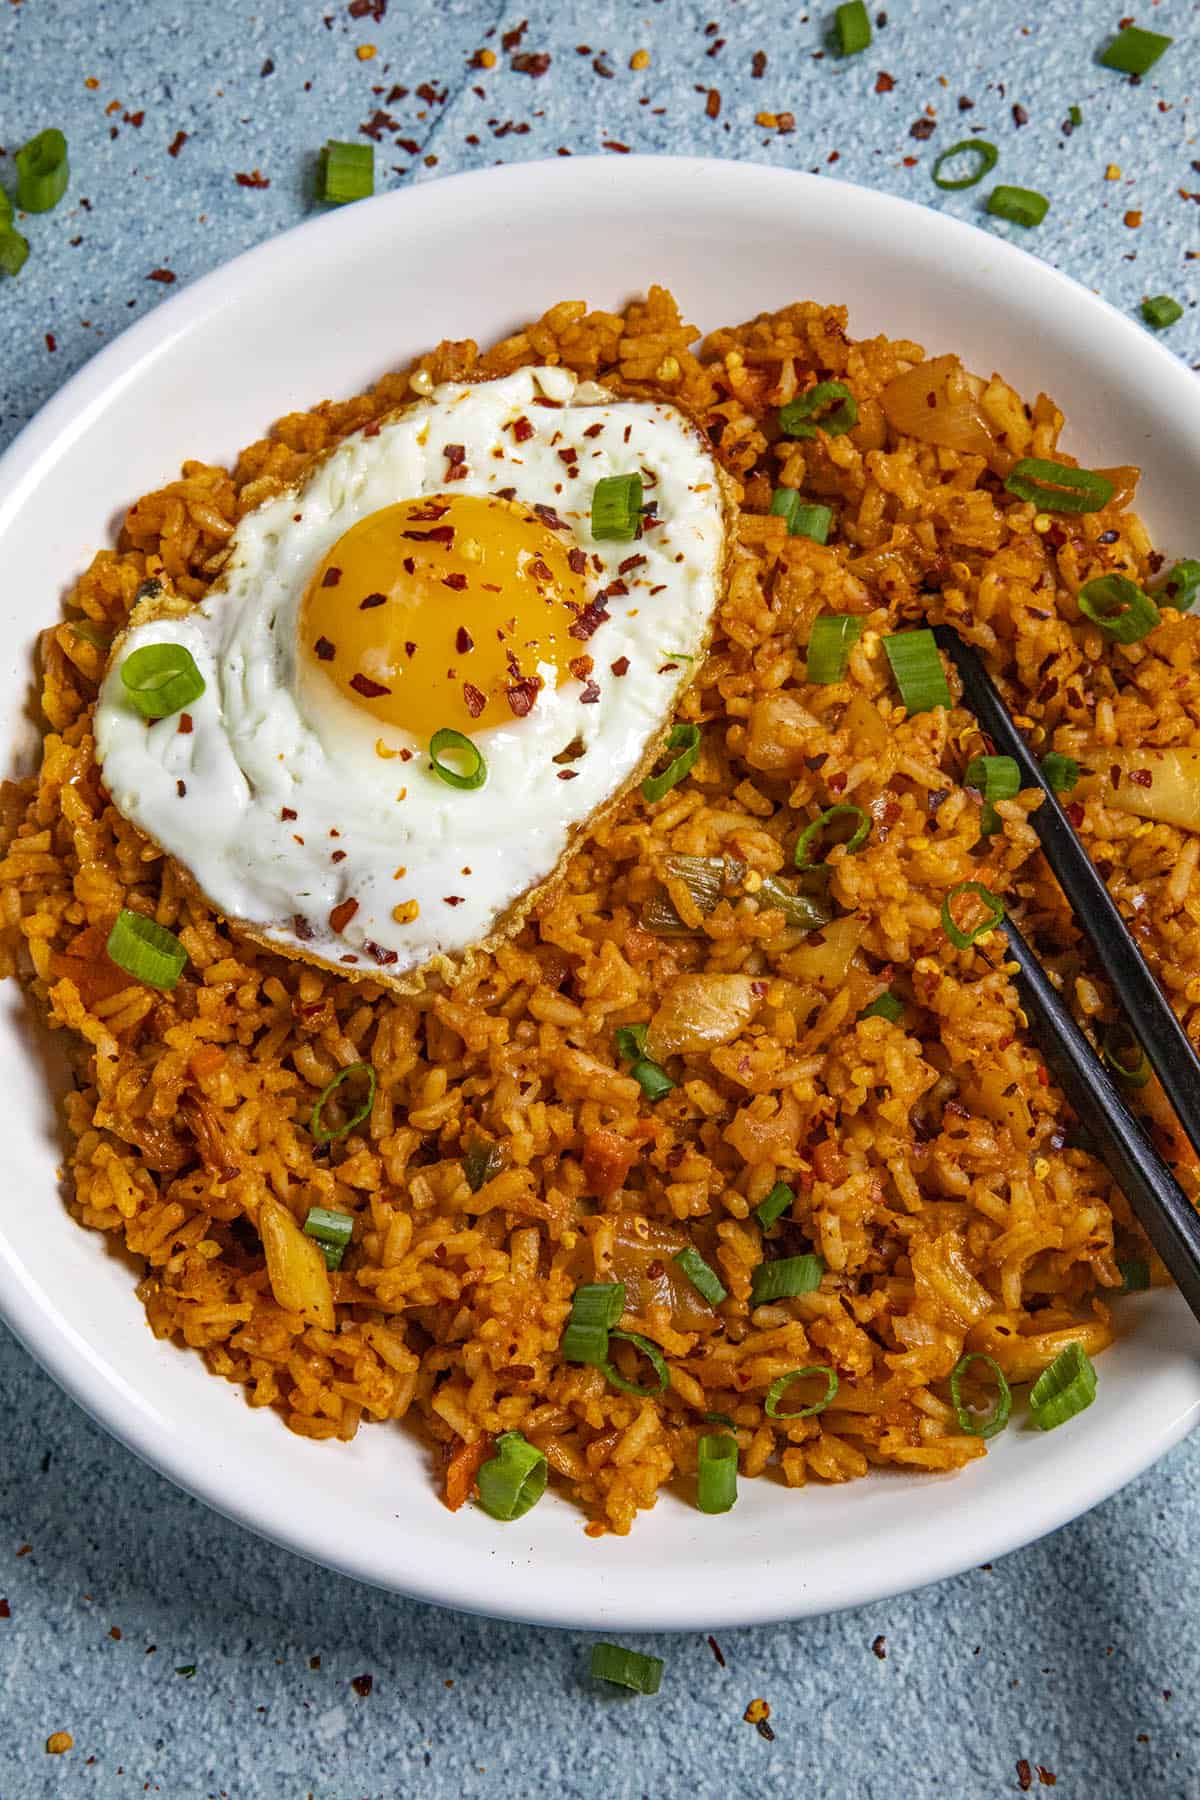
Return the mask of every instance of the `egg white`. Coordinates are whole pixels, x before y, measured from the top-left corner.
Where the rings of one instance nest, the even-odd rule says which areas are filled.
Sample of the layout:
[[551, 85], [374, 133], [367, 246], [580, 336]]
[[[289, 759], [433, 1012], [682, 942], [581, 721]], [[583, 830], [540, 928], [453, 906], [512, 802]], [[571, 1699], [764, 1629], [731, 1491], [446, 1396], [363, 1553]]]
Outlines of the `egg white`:
[[[351, 973], [401, 977], [489, 938], [522, 897], [548, 880], [584, 823], [627, 784], [659, 741], [704, 644], [721, 589], [726, 533], [722, 479], [702, 433], [669, 403], [618, 401], [560, 368], [534, 368], [483, 384], [444, 384], [369, 437], [359, 431], [317, 464], [302, 486], [266, 503], [239, 523], [222, 576], [199, 605], [181, 617], [156, 617], [135, 626], [117, 647], [96, 708], [97, 754], [115, 806], [183, 865], [217, 910], [282, 949]], [[489, 769], [485, 786], [471, 792], [450, 788], [432, 771], [427, 742], [379, 724], [301, 668], [296, 631], [305, 587], [324, 556], [355, 522], [400, 500], [446, 492], [446, 446], [464, 445], [469, 472], [454, 491], [483, 495], [514, 487], [520, 502], [552, 506], [588, 556], [588, 598], [623, 578], [630, 592], [607, 600], [609, 616], [578, 649], [594, 658], [600, 701], [584, 705], [577, 680], [556, 687], [553, 668], [527, 717], [474, 734]], [[187, 707], [190, 731], [177, 715], [148, 724], [124, 694], [119, 664], [136, 647], [168, 641], [187, 647], [205, 680], [205, 693]], [[661, 523], [635, 543], [592, 539], [591, 490], [601, 477], [641, 470]], [[358, 907], [339, 933], [330, 927], [330, 912], [351, 897]], [[517, 444], [508, 426], [524, 415], [537, 427], [533, 439]], [[579, 449], [578, 476], [571, 480], [557, 451], [568, 443]], [[392, 908], [416, 900], [417, 918], [399, 925]], [[647, 562], [622, 578], [618, 567], [635, 552]], [[575, 741], [583, 750], [568, 766], [553, 760]]]

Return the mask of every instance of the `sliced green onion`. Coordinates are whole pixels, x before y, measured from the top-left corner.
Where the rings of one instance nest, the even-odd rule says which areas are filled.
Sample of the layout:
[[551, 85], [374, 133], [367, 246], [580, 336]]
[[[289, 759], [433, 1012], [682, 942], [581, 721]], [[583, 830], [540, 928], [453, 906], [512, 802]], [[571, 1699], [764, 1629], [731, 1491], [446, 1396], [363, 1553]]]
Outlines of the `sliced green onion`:
[[640, 1386], [627, 1380], [615, 1366], [610, 1358], [604, 1361], [601, 1367], [610, 1384], [624, 1392], [637, 1397], [650, 1397], [665, 1391], [669, 1383], [667, 1364], [659, 1347], [646, 1337], [636, 1333], [613, 1330], [609, 1333], [610, 1342], [619, 1341], [630, 1343], [648, 1359], [654, 1370], [657, 1382], [653, 1385]]
[[[960, 1429], [965, 1433], [987, 1439], [996, 1435], [1005, 1428], [1010, 1418], [1012, 1401], [1011, 1389], [999, 1364], [990, 1355], [974, 1352], [963, 1356], [950, 1373], [951, 1398]], [[961, 1391], [962, 1378], [972, 1362], [983, 1362], [994, 1374], [998, 1390], [993, 1410], [981, 1421], [963, 1403]]]
[[826, 895], [799, 893], [788, 884], [775, 877], [769, 877], [763, 880], [754, 897], [759, 911], [775, 909], [781, 911], [788, 926], [808, 932], [830, 922], [832, 911]]
[[872, 41], [871, 26], [863, 0], [846, 0], [836, 8], [834, 25], [840, 53], [847, 56], [859, 53], [869, 47]]
[[1080, 107], [1076, 104], [1072, 104], [1068, 110], [1068, 116], [1073, 127], [1077, 128], [1083, 124], [1083, 115]]
[[339, 205], [369, 197], [374, 193], [374, 150], [371, 144], [328, 140], [318, 156], [318, 196], [323, 203]]
[[1148, 1262], [1138, 1259], [1118, 1261], [1117, 1266], [1122, 1275], [1122, 1284], [1119, 1292], [1124, 1294], [1148, 1290], [1151, 1284], [1150, 1268]]
[[755, 1209], [755, 1215], [764, 1231], [768, 1229], [793, 1206], [795, 1199], [794, 1191], [784, 1183], [779, 1182], [770, 1191], [764, 1199]]
[[572, 1310], [561, 1340], [560, 1350], [563, 1360], [603, 1367], [607, 1359], [609, 1332], [618, 1322], [625, 1308], [625, 1286], [621, 1282], [585, 1284], [576, 1289], [572, 1302]]
[[1101, 1052], [1103, 1059], [1124, 1084], [1134, 1089], [1148, 1085], [1151, 1071], [1144, 1049], [1125, 1024], [1119, 1022], [1105, 1028], [1101, 1038]]
[[932, 631], [928, 629], [916, 629], [888, 635], [883, 638], [883, 645], [903, 702], [910, 716], [940, 706], [951, 707], [953, 703], [938, 649]]
[[649, 1026], [645, 1023], [637, 1023], [615, 1029], [614, 1044], [617, 1056], [624, 1062], [636, 1062], [643, 1059]]
[[658, 1063], [644, 1057], [634, 1064], [630, 1072], [641, 1088], [646, 1100], [653, 1104], [675, 1088], [675, 1084]]
[[858, 407], [850, 389], [841, 381], [826, 381], [818, 384], [780, 409], [778, 417], [780, 429], [785, 436], [796, 439], [816, 438], [818, 427], [829, 436], [844, 435], [858, 423]]
[[964, 776], [964, 786], [979, 790], [983, 798], [981, 829], [983, 835], [989, 835], [999, 829], [1001, 821], [995, 807], [995, 801], [1013, 799], [1020, 790], [1020, 772], [1016, 761], [1008, 756], [985, 755], [975, 757], [968, 763]]
[[661, 1659], [607, 1643], [599, 1643], [593, 1647], [591, 1659], [591, 1673], [593, 1677], [647, 1695], [653, 1695], [659, 1692], [664, 1665]]
[[504, 1165], [504, 1158], [497, 1144], [481, 1139], [475, 1139], [462, 1155], [463, 1172], [471, 1191], [476, 1193], [499, 1173]]
[[994, 189], [988, 199], [986, 211], [990, 214], [1027, 228], [1035, 227], [1042, 222], [1049, 208], [1049, 199], [1037, 191], [1019, 187], [1000, 185]]
[[643, 487], [641, 475], [637, 472], [601, 478], [593, 490], [591, 506], [591, 533], [596, 540], [630, 541], [636, 537], [641, 527]]
[[[433, 734], [429, 746], [432, 771], [447, 785], [463, 791], [471, 791], [483, 786], [487, 778], [487, 767], [483, 754], [472, 740], [462, 732], [452, 728], [441, 728]], [[448, 754], [453, 755], [461, 766], [457, 769], [441, 759]]]
[[134, 651], [121, 662], [121, 678], [127, 696], [137, 711], [147, 718], [158, 719], [177, 713], [202, 695], [206, 684], [191, 654], [184, 646], [173, 643], [151, 643]]
[[17, 204], [23, 211], [38, 213], [49, 211], [58, 204], [66, 190], [69, 178], [67, 143], [63, 133], [54, 127], [41, 132], [17, 151], [15, 159], [17, 172]]
[[1044, 459], [1026, 458], [1018, 461], [1005, 481], [1006, 490], [1021, 499], [1033, 503], [1042, 511], [1064, 513], [1089, 513], [1101, 510], [1111, 499], [1115, 490], [1113, 484], [1097, 472], [1075, 468]]
[[7, 276], [17, 276], [28, 257], [29, 247], [27, 239], [13, 229], [0, 230], [0, 268]]
[[[991, 142], [980, 139], [961, 140], [940, 153], [933, 165], [931, 173], [934, 184], [944, 191], [959, 191], [976, 186], [995, 166], [999, 158], [998, 148]], [[945, 164], [960, 156], [971, 156], [978, 160], [975, 169], [960, 179], [943, 179], [940, 172]]]
[[346, 1249], [352, 1239], [353, 1220], [349, 1215], [314, 1206], [308, 1211], [302, 1230], [321, 1245], [327, 1267], [332, 1271], [340, 1268]]
[[736, 1438], [725, 1433], [702, 1435], [697, 1444], [697, 1502], [699, 1510], [707, 1514], [720, 1514], [730, 1510], [737, 1499], [738, 1446]]
[[1042, 758], [1041, 767], [1047, 782], [1053, 791], [1058, 794], [1069, 793], [1079, 780], [1080, 766], [1076, 759], [1063, 753], [1051, 751]]
[[119, 912], [106, 942], [106, 952], [113, 962], [137, 980], [166, 992], [173, 990], [188, 960], [188, 955], [179, 939], [169, 930], [139, 912], [124, 908]]
[[1163, 330], [1176, 322], [1183, 316], [1184, 308], [1174, 297], [1166, 295], [1145, 298], [1141, 305], [1141, 313], [1146, 323], [1156, 330]]
[[697, 760], [701, 738], [699, 726], [689, 723], [679, 723], [672, 728], [667, 741], [667, 752], [678, 752], [662, 771], [647, 776], [642, 783], [642, 794], [648, 803], [656, 803], [685, 778]]
[[[794, 863], [797, 869], [809, 869], [825, 861], [831, 849], [843, 844], [848, 855], [853, 855], [866, 843], [872, 828], [872, 819], [860, 806], [847, 803], [839, 803], [827, 809], [806, 827], [797, 841], [794, 853]], [[820, 843], [823, 832], [826, 836], [824, 844]]]
[[[983, 884], [974, 880], [955, 885], [944, 897], [941, 909], [942, 925], [951, 943], [959, 950], [966, 950], [1001, 924], [1005, 916], [1005, 904]], [[954, 921], [951, 904], [962, 894], [970, 894], [983, 903], [989, 912], [984, 920], [969, 931], [965, 931]]]
[[779, 486], [773, 492], [770, 510], [772, 515], [783, 517], [787, 523], [789, 534], [792, 530], [792, 520], [796, 509], [801, 503], [798, 490]]
[[1146, 73], [1174, 42], [1172, 37], [1148, 31], [1136, 26], [1128, 26], [1121, 29], [1099, 57], [1100, 65], [1119, 72], [1140, 76]]
[[[326, 1143], [340, 1140], [368, 1116], [373, 1106], [376, 1089], [376, 1074], [373, 1066], [365, 1062], [356, 1062], [340, 1070], [322, 1091], [313, 1107], [310, 1119], [310, 1133], [318, 1143]], [[333, 1129], [325, 1127], [322, 1118], [323, 1109], [343, 1083], [356, 1076], [365, 1076], [367, 1089], [365, 1098], [340, 1127]]]
[[1130, 644], [1140, 641], [1160, 624], [1161, 616], [1153, 600], [1129, 578], [1117, 574], [1111, 574], [1092, 579], [1079, 590], [1077, 600], [1081, 613], [1115, 642]]
[[783, 1299], [797, 1297], [813, 1291], [819, 1287], [825, 1268], [824, 1260], [814, 1253], [775, 1260], [761, 1264], [752, 1272], [751, 1305], [756, 1306]]
[[700, 1295], [713, 1306], [717, 1306], [727, 1298], [727, 1291], [717, 1274], [692, 1246], [688, 1246], [676, 1253], [672, 1259]]
[[1155, 590], [1155, 600], [1161, 604], [1166, 604], [1179, 611], [1191, 610], [1200, 591], [1200, 561], [1193, 559], [1185, 559], [1176, 563], [1165, 578], [1160, 587]]
[[6, 190], [0, 187], [0, 232], [12, 228], [13, 214], [13, 209], [11, 200]]
[[863, 1019], [875, 1017], [881, 1017], [892, 1023], [897, 1023], [904, 1015], [904, 1003], [890, 990], [879, 996], [859, 1013], [858, 1018]]
[[[789, 1371], [772, 1382], [765, 1397], [764, 1410], [769, 1418], [783, 1420], [802, 1418], [819, 1414], [831, 1404], [838, 1391], [839, 1379], [835, 1369], [826, 1365], [811, 1365]], [[801, 1379], [818, 1375], [826, 1377], [826, 1391], [823, 1397], [813, 1404], [796, 1409], [785, 1410], [778, 1404], [792, 1384]]]
[[1032, 1421], [1042, 1430], [1054, 1429], [1090, 1406], [1095, 1396], [1097, 1385], [1096, 1371], [1085, 1349], [1076, 1341], [1067, 1345], [1038, 1379], [1031, 1390], [1029, 1398]]
[[543, 1495], [547, 1483], [548, 1469], [546, 1456], [516, 1431], [506, 1431], [496, 1439], [494, 1455], [480, 1467], [477, 1478], [480, 1502], [492, 1517], [505, 1522], [515, 1521], [529, 1511]]
[[807, 649], [806, 679], [814, 684], [827, 685], [843, 680], [848, 667], [850, 652], [862, 635], [863, 619], [855, 615], [821, 615], [814, 620]]
[[702, 1418], [705, 1423], [718, 1424], [725, 1426], [732, 1431], [737, 1429], [736, 1422], [730, 1415], [716, 1411], [702, 1414]]
[[92, 620], [85, 617], [67, 621], [74, 635], [101, 651], [107, 651], [111, 646], [112, 639], [110, 634], [104, 631]]
[[818, 504], [801, 504], [794, 509], [790, 528], [791, 534], [806, 537], [822, 545], [826, 544], [833, 517], [832, 508]]

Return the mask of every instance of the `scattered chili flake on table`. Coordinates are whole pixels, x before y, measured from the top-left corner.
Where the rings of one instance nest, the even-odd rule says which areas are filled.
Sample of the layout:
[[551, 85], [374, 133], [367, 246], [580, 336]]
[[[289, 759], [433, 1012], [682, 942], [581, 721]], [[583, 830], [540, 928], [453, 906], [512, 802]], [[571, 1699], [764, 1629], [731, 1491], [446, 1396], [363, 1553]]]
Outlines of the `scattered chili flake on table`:
[[1022, 1758], [1016, 1762], [1016, 1771], [1019, 1788], [1023, 1792], [1027, 1792], [1032, 1788], [1033, 1775], [1032, 1768], [1027, 1759]]
[[168, 154], [173, 158], [177, 158], [189, 135], [186, 131], [178, 130], [168, 148]]
[[922, 141], [929, 140], [936, 128], [936, 121], [923, 117], [916, 120], [910, 127], [909, 134], [912, 138]]
[[1039, 1782], [1042, 1786], [1051, 1787], [1057, 1785], [1057, 1775], [1038, 1763], [1035, 1767]]
[[153, 270], [148, 274], [147, 279], [166, 285], [174, 283], [177, 278], [175, 273], [165, 268], [160, 267]]
[[533, 78], [539, 78], [546, 74], [551, 64], [551, 55], [543, 51], [539, 53], [523, 52], [512, 56], [511, 66], [514, 71], [523, 73]]
[[715, 120], [719, 115], [721, 110], [721, 95], [719, 89], [711, 88], [707, 91], [705, 107], [706, 116]]
[[726, 1668], [726, 1660], [720, 1647], [714, 1635], [709, 1634], [707, 1638], [708, 1645], [718, 1665], [722, 1668]]
[[894, 77], [886, 71], [880, 71], [877, 75], [874, 87], [875, 94], [884, 94], [893, 91], [896, 85]]
[[359, 1697], [366, 1698], [370, 1696], [373, 1688], [373, 1676], [368, 1673], [363, 1673], [352, 1679], [350, 1684]]
[[7, 1598], [0, 1597], [0, 1620], [6, 1620], [11, 1618], [11, 1609]]
[[53, 333], [45, 333], [45, 343], [47, 351], [52, 353], [57, 350], [57, 342]]
[[886, 1638], [882, 1633], [873, 1640], [871, 1647], [873, 1654], [881, 1661], [887, 1659]]
[[235, 174], [235, 182], [242, 187], [252, 189], [267, 189], [270, 185], [269, 179], [263, 176], [260, 170], [255, 168], [251, 173], [239, 172]]

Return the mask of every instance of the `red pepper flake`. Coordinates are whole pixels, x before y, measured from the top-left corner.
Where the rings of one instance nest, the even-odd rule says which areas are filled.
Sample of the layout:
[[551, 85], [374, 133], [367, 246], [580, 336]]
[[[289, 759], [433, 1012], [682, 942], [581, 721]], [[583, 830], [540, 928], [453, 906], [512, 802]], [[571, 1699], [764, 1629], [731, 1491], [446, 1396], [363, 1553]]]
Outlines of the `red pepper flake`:
[[332, 660], [336, 654], [336, 649], [333, 643], [323, 636], [319, 636], [314, 645], [314, 650], [318, 659], [324, 661]]
[[884, 94], [893, 91], [896, 85], [894, 77], [886, 71], [880, 71], [877, 76], [873, 91], [877, 94]]
[[1019, 1789], [1023, 1792], [1027, 1792], [1031, 1789], [1033, 1782], [1033, 1773], [1031, 1765], [1027, 1759], [1022, 1758], [1016, 1762], [1016, 1771]]
[[542, 685], [541, 678], [534, 676], [528, 676], [509, 683], [506, 688], [506, 697], [511, 710], [516, 717], [523, 718], [531, 711]]
[[475, 686], [468, 682], [463, 682], [463, 689], [464, 701], [472, 718], [478, 718], [487, 705], [486, 696]]
[[177, 779], [176, 786], [177, 796], [181, 798], [186, 797], [187, 790], [185, 782], [181, 779]]
[[570, 570], [577, 575], [585, 574], [587, 564], [585, 551], [577, 547], [569, 550], [567, 559]]
[[270, 185], [269, 179], [263, 176], [260, 170], [255, 168], [251, 173], [239, 172], [235, 174], [235, 182], [242, 187], [252, 189], [267, 189]]
[[923, 117], [916, 120], [910, 127], [909, 134], [912, 138], [922, 141], [929, 140], [936, 128], [936, 122], [929, 118]]
[[539, 78], [545, 75], [551, 64], [551, 55], [545, 52], [537, 53], [523, 52], [512, 57], [511, 66], [514, 71], [523, 73], [533, 78]]
[[579, 641], [587, 641], [598, 627], [609, 618], [609, 613], [602, 600], [598, 598], [580, 609], [574, 622], [569, 628], [568, 635]]
[[452, 906], [457, 906], [463, 903], [463, 897], [459, 896], [444, 896], [443, 899], [445, 904]]
[[474, 641], [466, 627], [460, 626], [456, 634], [456, 650], [458, 654], [468, 654], [474, 647]]
[[404, 647], [406, 654], [410, 659], [415, 655], [417, 648], [416, 642], [410, 641], [406, 641]]
[[[535, 503], [533, 510], [541, 521], [551, 530], [567, 532], [570, 528], [566, 523], [551, 506], [541, 503]], [[558, 406], [559, 402], [542, 402], [549, 405]]]
[[[375, 142], [381, 142], [384, 131], [396, 129], [398, 122], [386, 111], [377, 109], [369, 120], [358, 127], [359, 134], [366, 136]], [[413, 144], [414, 152], [421, 147], [417, 144]], [[406, 141], [401, 147], [407, 147]]]
[[368, 1673], [364, 1673], [352, 1679], [350, 1684], [358, 1696], [364, 1698], [369, 1697], [373, 1688], [373, 1677]]
[[1068, 820], [1077, 831], [1083, 824], [1085, 816], [1085, 809], [1080, 802], [1075, 801], [1068, 804], [1065, 810]]
[[599, 686], [594, 680], [588, 680], [580, 696], [580, 704], [593, 704], [598, 703], [601, 693]]
[[341, 849], [331, 853], [331, 860], [335, 865], [346, 858], [347, 853]]
[[282, 821], [293, 821], [298, 817], [297, 810], [286, 806], [281, 808], [280, 817]]
[[626, 656], [622, 656], [610, 665], [611, 671], [614, 676], [619, 678], [624, 676], [627, 673], [630, 666], [630, 659]]
[[844, 773], [835, 773], [828, 778], [827, 785], [830, 791], [835, 794], [840, 793], [844, 790], [847, 780], [847, 775]]
[[618, 573], [623, 576], [632, 570], [645, 564], [648, 560], [646, 556], [639, 554], [634, 554], [623, 560], [619, 565]]
[[873, 1654], [880, 1660], [886, 1660], [887, 1656], [886, 1645], [886, 1639], [884, 1635], [880, 1634], [873, 1641], [871, 1647]]
[[705, 106], [705, 110], [707, 117], [714, 120], [719, 116], [721, 109], [721, 95], [719, 90], [711, 87], [707, 92]]
[[628, 596], [629, 590], [624, 580], [615, 579], [596, 597], [600, 599], [617, 596]]
[[903, 166], [908, 168], [917, 167], [919, 159], [914, 156], [908, 155], [901, 159]]
[[[455, 467], [464, 462], [466, 453], [463, 444], [453, 444], [447, 443], [444, 448], [444, 454], [450, 467]], [[441, 512], [437, 516], [441, 516]]]
[[549, 582], [553, 580], [552, 572], [543, 558], [535, 557], [527, 565], [528, 571], [537, 582]]
[[350, 686], [365, 698], [376, 698], [391, 694], [392, 690], [386, 686], [376, 682], [361, 673], [357, 673], [350, 681]]
[[577, 778], [578, 771], [570, 770], [559, 770], [557, 778], [561, 781], [565, 781], [572, 780]]
[[588, 655], [581, 655], [571, 660], [569, 664], [570, 673], [578, 680], [584, 681], [591, 675], [594, 668], [594, 659]]
[[294, 935], [303, 941], [309, 941], [313, 939], [314, 933], [310, 924], [303, 916], [293, 914], [292, 927]]
[[167, 154], [173, 158], [177, 158], [189, 135], [186, 131], [178, 130], [168, 148]]
[[373, 609], [385, 603], [386, 597], [383, 593], [377, 591], [368, 595], [360, 602], [359, 610], [368, 610]]
[[159, 267], [150, 272], [146, 279], [168, 285], [173, 284], [177, 278], [175, 273], [163, 267]]
[[1029, 115], [1026, 109], [1020, 104], [1014, 104], [1011, 109], [1013, 121], [1016, 128], [1020, 128], [1027, 124], [1029, 120]]
[[400, 535], [406, 540], [424, 542], [433, 542], [449, 546], [453, 544], [455, 537], [455, 526], [436, 526], [429, 531], [406, 531]]
[[1134, 784], [1144, 788], [1150, 788], [1153, 784], [1153, 777], [1151, 771], [1147, 769], [1139, 769], [1129, 772], [1129, 778]]
[[570, 469], [578, 462], [579, 453], [577, 449], [568, 446], [557, 450], [557, 457]]
[[177, 730], [179, 734], [188, 735], [192, 733], [194, 726], [192, 716], [187, 711], [181, 713]]
[[598, 56], [593, 60], [592, 67], [596, 75], [601, 78], [608, 79], [613, 78], [614, 71], [608, 65], [604, 63], [602, 56]]
[[364, 947], [366, 951], [379, 966], [389, 966], [395, 964], [398, 960], [398, 952], [392, 949], [388, 949], [368, 939]]
[[350, 17], [354, 19], [361, 19], [369, 16], [376, 23], [381, 22], [386, 14], [387, 6], [387, 0], [350, 0], [348, 11]]
[[275, 69], [274, 59], [267, 57], [260, 68], [260, 78], [265, 78], [274, 73]]
[[359, 902], [354, 898], [349, 898], [334, 907], [329, 913], [328, 920], [330, 930], [335, 934], [340, 934], [348, 923], [353, 919], [359, 908]]
[[583, 437], [591, 439], [596, 437], [604, 430], [603, 421], [599, 421], [585, 429], [583, 433]]
[[55, 336], [51, 333], [46, 333], [44, 339], [47, 351], [52, 353], [57, 350], [57, 342]]
[[467, 575], [462, 572], [453, 572], [442, 578], [442, 584], [455, 591], [464, 591], [467, 586]]
[[11, 1618], [11, 1609], [7, 1598], [0, 1597], [0, 1619], [6, 1620]]
[[1057, 1775], [1042, 1765], [1034, 1764], [1040, 1785], [1047, 1787], [1054, 1787], [1057, 1783]]
[[333, 588], [339, 585], [342, 575], [342, 570], [338, 567], [330, 567], [325, 573], [322, 580], [322, 588]]
[[510, 428], [516, 442], [525, 442], [533, 437], [535, 428], [527, 417], [523, 415], [514, 420]]
[[526, 17], [518, 25], [507, 30], [501, 35], [501, 47], [506, 52], [517, 49], [521, 43], [530, 23]]
[[602, 140], [602, 147], [612, 152], [617, 153], [626, 154], [630, 153], [630, 147], [625, 143], [615, 140]]
[[[726, 1659], [714, 1635], [709, 1634], [707, 1638], [708, 1645], [719, 1667], [726, 1668]], [[765, 56], [763, 60], [765, 65]]]

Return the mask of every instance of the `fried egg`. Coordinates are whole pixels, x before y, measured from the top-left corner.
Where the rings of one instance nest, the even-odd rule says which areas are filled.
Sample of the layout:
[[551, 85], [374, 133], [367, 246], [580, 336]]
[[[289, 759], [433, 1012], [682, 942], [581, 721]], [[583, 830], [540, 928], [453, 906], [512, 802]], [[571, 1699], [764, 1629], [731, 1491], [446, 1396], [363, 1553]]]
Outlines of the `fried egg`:
[[[222, 574], [199, 605], [144, 604], [116, 648], [96, 706], [97, 753], [114, 806], [181, 864], [210, 903], [261, 942], [342, 971], [401, 981], [516, 927], [585, 828], [623, 793], [653, 759], [707, 639], [722, 584], [727, 532], [722, 478], [703, 433], [669, 402], [620, 400], [558, 368], [531, 368], [482, 384], [444, 384], [388, 420], [352, 435], [315, 465], [302, 485], [264, 503], [238, 524]], [[126, 657], [150, 643], [183, 646], [204, 680], [204, 691], [181, 712], [148, 722], [131, 703], [120, 673]], [[640, 475], [644, 514], [633, 542], [592, 535], [592, 494], [603, 477]], [[429, 748], [439, 731], [467, 737], [461, 756]], [[479, 755], [485, 771], [481, 786], [453, 785]]]

